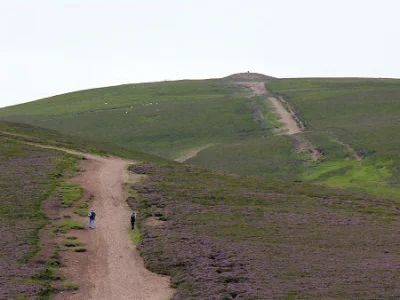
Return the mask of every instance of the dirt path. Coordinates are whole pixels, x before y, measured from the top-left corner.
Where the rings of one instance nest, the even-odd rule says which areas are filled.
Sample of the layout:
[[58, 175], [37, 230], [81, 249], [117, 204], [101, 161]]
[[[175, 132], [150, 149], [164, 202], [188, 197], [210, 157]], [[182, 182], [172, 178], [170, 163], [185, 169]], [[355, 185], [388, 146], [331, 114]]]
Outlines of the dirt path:
[[96, 211], [96, 229], [88, 231], [88, 268], [84, 274], [78, 274], [81, 287], [76, 294], [65, 297], [56, 297], [55, 299], [163, 299], [168, 299], [173, 295], [172, 290], [168, 288], [169, 284], [168, 278], [157, 275], [145, 269], [143, 262], [129, 238], [129, 219], [131, 212], [125, 200], [123, 185], [125, 177], [126, 166], [132, 162], [116, 158], [106, 158], [90, 155], [84, 155], [87, 159], [84, 163], [85, 172], [75, 179], [92, 197], [90, 207]]
[[[282, 128], [285, 132], [285, 133], [290, 135], [295, 134], [303, 132], [297, 123], [293, 112], [289, 112], [285, 109], [280, 101], [273, 97], [268, 97], [268, 100], [272, 105], [277, 114], [281, 117], [280, 121], [284, 124]], [[253, 93], [253, 96], [258, 96], [265, 95], [267, 92], [266, 87], [264, 82], [238, 82], [238, 84], [247, 87], [251, 89]]]
[[250, 88], [252, 91], [254, 96], [257, 96], [266, 94], [266, 90], [265, 83], [263, 82], [253, 82], [250, 81], [246, 82], [237, 82], [237, 84]]
[[281, 119], [281, 121], [285, 124], [281, 127], [285, 132], [286, 130], [288, 135], [296, 134], [302, 132], [302, 131], [298, 125], [293, 115], [293, 113], [289, 113], [283, 106], [282, 103], [275, 98], [271, 97], [268, 98], [268, 99], [274, 108], [276, 112], [280, 115]]
[[[271, 104], [275, 111], [280, 117], [280, 121], [284, 124], [277, 133], [278, 134], [294, 135], [302, 132], [303, 130], [301, 122], [297, 120], [294, 112], [286, 110], [280, 101], [273, 97], [269, 97], [264, 101], [268, 101]], [[313, 160], [317, 160], [323, 156], [310, 142], [306, 141], [303, 137], [296, 136], [294, 137], [295, 143], [295, 152], [308, 152]], [[267, 90], [265, 82], [238, 82], [238, 84], [246, 87], [252, 89], [252, 96], [258, 96], [267, 95]], [[257, 111], [255, 117], [260, 119], [260, 113], [262, 118], [262, 111]]]
[[68, 281], [80, 284], [77, 292], [65, 292], [54, 295], [53, 299], [99, 299], [122, 300], [127, 299], [150, 300], [159, 300], [170, 299], [173, 295], [173, 289], [169, 288], [169, 278], [151, 272], [145, 268], [142, 260], [129, 237], [131, 211], [125, 200], [126, 196], [122, 185], [127, 181], [137, 180], [140, 176], [127, 176], [126, 166], [135, 162], [118, 158], [97, 156], [66, 149], [45, 146], [29, 143], [36, 146], [54, 149], [85, 157], [80, 166], [83, 170], [73, 181], [78, 182], [84, 189], [86, 194], [90, 195], [90, 207], [97, 213], [95, 230], [75, 231], [73, 234], [86, 244], [87, 252], [83, 254], [68, 252], [62, 255], [63, 262], [66, 266], [64, 270]]

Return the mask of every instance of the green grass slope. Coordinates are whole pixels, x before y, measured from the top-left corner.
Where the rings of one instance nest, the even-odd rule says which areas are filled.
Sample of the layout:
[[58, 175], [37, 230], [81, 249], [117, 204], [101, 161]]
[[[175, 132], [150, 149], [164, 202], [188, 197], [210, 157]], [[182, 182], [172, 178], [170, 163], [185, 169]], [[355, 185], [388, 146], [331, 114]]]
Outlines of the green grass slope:
[[[199, 151], [195, 157], [190, 158], [187, 162], [211, 169], [275, 179], [312, 181], [331, 186], [364, 191], [378, 195], [398, 199], [400, 195], [399, 190], [400, 161], [397, 155], [398, 142], [400, 81], [392, 79], [334, 78], [318, 79], [277, 79], [257, 74], [233, 74], [223, 79], [193, 80], [124, 85], [74, 92], [0, 110], [0, 119], [32, 124], [91, 140], [104, 141], [118, 149], [138, 150], [173, 159]], [[279, 126], [279, 122], [269, 106], [265, 96], [252, 96], [250, 90], [237, 83], [248, 81], [267, 82], [270, 92], [287, 100], [300, 119], [306, 126], [306, 131], [297, 136], [310, 142], [323, 153], [324, 157], [313, 163], [308, 154], [293, 152], [299, 139], [274, 134], [274, 129]], [[356, 161], [357, 154], [361, 161]]]
[[251, 112], [243, 99], [243, 91], [239, 88], [234, 88], [232, 84], [219, 80], [208, 80], [206, 81], [184, 81], [126, 85], [76, 92], [37, 101], [0, 110], [0, 117], [7, 120], [32, 124], [66, 133], [92, 138], [158, 154], [167, 157], [177, 156], [182, 150], [207, 144], [233, 140], [253, 132], [259, 128], [252, 122]]
[[[272, 133], [275, 120], [262, 97], [251, 97], [251, 91], [236, 83], [251, 80], [266, 82], [272, 78], [260, 74], [244, 73], [221, 79], [182, 81], [124, 85], [76, 92], [57, 96], [7, 108], [0, 109], [0, 119], [31, 124], [88, 139], [103, 141], [126, 148], [143, 151], [174, 159], [201, 148], [199, 159], [189, 161], [205, 167], [216, 169], [221, 168], [231, 172], [264, 176], [275, 174], [280, 178], [294, 178], [294, 172], [289, 173], [278, 167], [287, 165], [286, 160], [296, 168], [301, 162], [295, 158], [291, 152], [291, 142], [285, 137], [275, 137]], [[227, 152], [226, 160], [220, 161], [222, 152]], [[269, 155], [274, 152], [278, 152], [274, 157]], [[261, 161], [269, 161], [266, 165]]]
[[[274, 93], [283, 94], [299, 117], [306, 124], [306, 131], [304, 135], [316, 145], [324, 154], [324, 158], [314, 165], [307, 168], [303, 174], [303, 179], [318, 182], [332, 186], [359, 189], [383, 196], [399, 199], [399, 190], [400, 160], [399, 156], [400, 126], [400, 80], [392, 79], [332, 78], [321, 79], [283, 79], [274, 81], [269, 84], [269, 89]], [[354, 158], [354, 152], [363, 159], [357, 162]]]
[[84, 139], [74, 136], [63, 134], [56, 131], [38, 127], [31, 125], [0, 121], [0, 137], [27, 142], [53, 146], [58, 147], [77, 150], [83, 152], [101, 155], [110, 155], [141, 161], [165, 162], [170, 160], [157, 156], [130, 149], [126, 149], [109, 143], [96, 141], [97, 140]]

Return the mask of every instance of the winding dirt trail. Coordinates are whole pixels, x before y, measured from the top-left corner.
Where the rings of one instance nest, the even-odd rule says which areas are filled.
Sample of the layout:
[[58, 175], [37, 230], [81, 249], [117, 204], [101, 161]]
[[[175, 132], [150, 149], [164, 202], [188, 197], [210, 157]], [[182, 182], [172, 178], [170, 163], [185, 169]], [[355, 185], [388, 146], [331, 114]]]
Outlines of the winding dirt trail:
[[126, 169], [128, 165], [135, 162], [113, 157], [104, 157], [82, 153], [71, 150], [32, 144], [36, 146], [64, 151], [68, 153], [85, 157], [80, 166], [83, 172], [72, 180], [79, 183], [84, 189], [86, 194], [90, 195], [90, 208], [96, 210], [96, 225], [94, 230], [76, 231], [72, 233], [78, 236], [79, 240], [83, 241], [87, 250], [85, 254], [66, 252], [62, 257], [62, 263], [67, 266], [63, 268], [68, 280], [79, 284], [79, 289], [75, 292], [65, 292], [54, 295], [53, 299], [88, 299], [123, 300], [127, 299], [148, 300], [166, 300], [172, 298], [174, 291], [169, 286], [170, 282], [168, 277], [162, 276], [151, 272], [144, 267], [144, 263], [129, 238], [130, 220], [131, 211], [126, 202], [126, 197], [123, 187], [123, 183], [137, 181], [141, 176], [128, 176]]
[[[80, 288], [76, 294], [63, 296], [59, 294], [55, 299], [113, 299], [117, 300], [132, 299], [168, 299], [172, 297], [173, 291], [168, 288], [169, 284], [168, 278], [152, 273], [145, 268], [143, 262], [129, 238], [129, 223], [131, 211], [127, 205], [123, 185], [127, 178], [126, 173], [126, 167], [133, 162], [116, 158], [105, 158], [97, 156], [84, 154], [85, 159], [82, 164], [85, 171], [73, 181], [79, 183], [90, 194], [92, 199], [90, 205], [96, 212], [96, 229], [86, 231], [88, 252], [87, 262], [74, 267], [73, 261], [66, 264], [71, 268], [65, 272], [73, 278], [77, 278]], [[81, 267], [87, 264], [87, 268]]]
[[[143, 261], [129, 237], [130, 225], [130, 216], [132, 212], [126, 201], [126, 193], [123, 187], [124, 183], [133, 183], [139, 180], [142, 175], [128, 174], [127, 166], [136, 162], [115, 157], [104, 157], [80, 152], [73, 150], [51, 146], [47, 146], [30, 142], [18, 141], [27, 144], [38, 147], [62, 151], [85, 158], [80, 165], [81, 171], [79, 175], [71, 180], [80, 184], [84, 190], [85, 194], [90, 200], [89, 205], [96, 213], [96, 224], [94, 230], [79, 230], [71, 231], [71, 234], [77, 236], [79, 241], [84, 242], [87, 253], [77, 253], [70, 251], [63, 252], [61, 258], [62, 268], [69, 282], [78, 283], [79, 289], [74, 292], [61, 292], [53, 295], [52, 299], [59, 300], [75, 299], [112, 300], [167, 300], [173, 297], [174, 290], [170, 288], [170, 278], [153, 273], [146, 269]], [[75, 216], [72, 218], [87, 222], [87, 218]], [[19, 135], [8, 132], [0, 132], [11, 137]]]

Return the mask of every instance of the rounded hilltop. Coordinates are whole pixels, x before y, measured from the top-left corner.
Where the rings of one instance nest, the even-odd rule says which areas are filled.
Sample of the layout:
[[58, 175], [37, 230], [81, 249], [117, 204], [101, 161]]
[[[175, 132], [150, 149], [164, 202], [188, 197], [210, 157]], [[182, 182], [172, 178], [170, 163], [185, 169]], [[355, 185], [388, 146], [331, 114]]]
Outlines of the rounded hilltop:
[[246, 72], [242, 72], [244, 73], [236, 73], [225, 77], [225, 79], [274, 79], [275, 77], [270, 76], [258, 73]]

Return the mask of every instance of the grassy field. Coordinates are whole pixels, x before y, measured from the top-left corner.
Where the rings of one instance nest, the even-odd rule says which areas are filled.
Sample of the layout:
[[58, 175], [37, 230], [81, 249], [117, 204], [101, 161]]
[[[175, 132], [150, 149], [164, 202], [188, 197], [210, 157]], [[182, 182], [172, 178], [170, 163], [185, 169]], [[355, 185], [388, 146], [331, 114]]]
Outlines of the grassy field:
[[[138, 150], [174, 159], [197, 149], [202, 151], [186, 162], [211, 169], [240, 174], [287, 180], [311, 181], [336, 187], [349, 188], [398, 199], [400, 163], [397, 153], [399, 134], [399, 117], [400, 81], [389, 79], [328, 78], [324, 79], [276, 79], [259, 76], [246, 78], [242, 75], [219, 79], [182, 81], [124, 85], [69, 93], [21, 105], [0, 109], [0, 119], [22, 122], [58, 130], [81, 138], [76, 144], [100, 151], [107, 149], [116, 155], [127, 157], [133, 154], [146, 160], [153, 158], [140, 154]], [[325, 155], [315, 164], [304, 153], [296, 154], [293, 150], [296, 141], [289, 137], [273, 135], [274, 129], [279, 126], [279, 121], [266, 104], [265, 97], [250, 97], [250, 91], [236, 83], [247, 80], [267, 82], [270, 91], [287, 99], [306, 126], [306, 132], [300, 135], [317, 147]], [[48, 135], [48, 140], [56, 141], [58, 133]], [[105, 141], [109, 144], [82, 141], [87, 139]], [[359, 163], [354, 163], [354, 153], [363, 158]]]
[[[400, 135], [400, 80], [390, 79], [371, 79], [328, 78], [324, 79], [283, 79], [271, 82], [268, 87], [272, 92], [284, 95], [306, 126], [305, 136], [315, 144], [324, 154], [324, 158], [317, 164], [308, 167], [304, 173], [302, 179], [334, 186], [357, 188], [378, 195], [399, 199], [399, 191], [400, 159], [398, 154]], [[362, 158], [360, 162], [351, 161], [352, 151]]]
[[46, 261], [37, 261], [35, 257], [39, 249], [43, 246], [39, 238], [39, 230], [49, 223], [43, 209], [43, 202], [53, 195], [55, 196], [56, 189], [66, 171], [73, 168], [78, 159], [72, 156], [53, 150], [42, 149], [6, 139], [0, 136], [0, 226], [1, 230], [0, 251], [0, 267], [1, 271], [0, 280], [0, 299], [27, 299], [35, 294], [37, 299], [41, 299], [39, 295], [44, 296], [48, 294], [51, 278], [46, 275], [48, 271]]
[[[228, 171], [259, 176], [275, 173], [281, 178], [286, 170], [280, 170], [279, 163], [271, 162], [276, 165], [271, 169], [271, 163], [260, 164], [260, 161], [271, 160], [270, 153], [279, 152], [279, 161], [283, 167], [285, 158], [296, 166], [301, 163], [293, 158], [290, 141], [280, 138], [274, 138], [272, 133], [276, 120], [263, 99], [250, 96], [250, 91], [236, 83], [244, 78], [226, 78], [209, 80], [165, 82], [125, 85], [70, 93], [12, 107], [0, 109], [0, 119], [31, 124], [60, 131], [60, 132], [79, 136], [84, 139], [105, 141], [116, 146], [120, 146], [130, 150], [138, 150], [155, 154], [172, 159], [182, 156], [194, 149], [207, 149], [204, 154], [200, 151], [201, 157], [190, 162], [214, 169], [221, 168]], [[224, 162], [210, 159], [222, 151], [228, 151]], [[270, 79], [260, 78], [262, 82]]]
[[132, 149], [145, 151], [172, 158], [187, 147], [193, 147], [235, 139], [257, 130], [257, 126], [252, 121], [251, 112], [240, 94], [242, 89], [220, 80], [209, 80], [207, 81], [189, 81], [167, 82], [118, 86], [72, 93], [41, 100], [0, 110], [0, 116], [7, 120], [28, 123], [43, 127], [55, 129], [61, 132], [114, 143]]
[[[148, 174], [148, 180], [132, 186], [139, 195], [128, 200], [133, 209], [140, 211], [140, 226], [144, 232], [144, 238], [139, 248], [148, 268], [159, 273], [171, 275], [173, 284], [177, 289], [174, 299], [393, 299], [400, 297], [398, 282], [400, 257], [397, 248], [400, 241], [399, 205], [393, 202], [359, 194], [305, 184], [279, 181], [269, 181], [248, 177], [231, 176], [217, 172], [208, 171], [194, 166], [145, 164], [131, 167], [131, 171], [142, 174]], [[166, 221], [158, 226], [147, 225], [143, 221], [148, 215]]]
[[271, 179], [291, 180], [295, 180], [302, 171], [302, 163], [300, 158], [293, 150], [293, 144], [287, 136], [279, 136], [269, 135], [262, 138], [257, 137], [243, 141], [220, 145], [205, 149], [192, 158], [186, 161], [186, 163], [196, 165], [215, 170], [222, 170], [229, 173], [253, 175]]
[[85, 139], [69, 135], [61, 134], [57, 131], [41, 128], [27, 124], [22, 124], [0, 121], [0, 137], [13, 139], [24, 142], [28, 142], [64, 148], [71, 149], [87, 153], [91, 153], [105, 156], [107, 155], [111, 155], [134, 160], [143, 161], [163, 162], [170, 161], [161, 157], [130, 149], [126, 149], [117, 145], [104, 142], [100, 142], [95, 140]]

